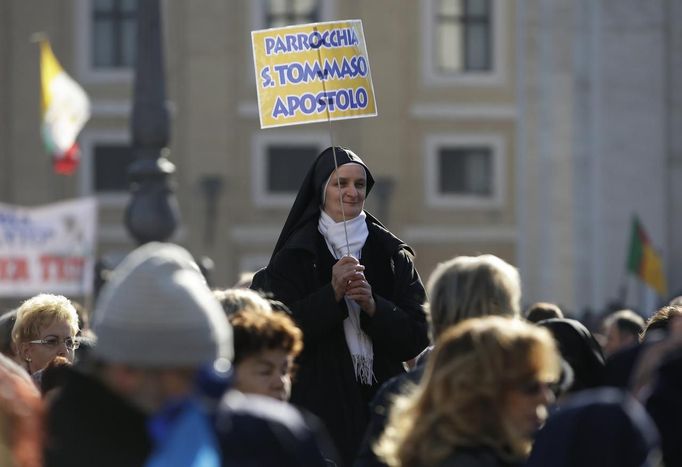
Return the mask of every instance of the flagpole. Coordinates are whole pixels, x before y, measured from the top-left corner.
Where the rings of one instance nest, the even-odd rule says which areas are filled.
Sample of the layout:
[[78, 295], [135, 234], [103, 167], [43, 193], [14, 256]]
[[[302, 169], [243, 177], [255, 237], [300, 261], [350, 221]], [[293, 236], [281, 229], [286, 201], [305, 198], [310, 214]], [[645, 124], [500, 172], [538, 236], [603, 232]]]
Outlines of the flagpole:
[[[32, 34], [29, 38], [29, 43], [35, 44], [39, 46], [39, 54], [43, 54], [41, 48], [43, 42], [49, 41], [48, 35], [44, 31], [40, 31]], [[48, 161], [49, 171], [53, 170], [54, 166], [54, 157], [51, 153]], [[51, 192], [54, 193], [55, 189], [54, 185], [51, 184]], [[40, 67], [42, 68], [42, 61], [40, 57], [39, 59]], [[41, 68], [40, 73], [43, 73]]]
[[[341, 190], [340, 181], [338, 174], [338, 163], [336, 154], [330, 113], [328, 101], [325, 99], [325, 106], [332, 150], [336, 177], [336, 181], [339, 193], [339, 202], [341, 210], [344, 230], [347, 256], [350, 256], [349, 240], [348, 238], [347, 225]], [[326, 79], [327, 78], [322, 61], [320, 52], [321, 42], [317, 48], [318, 61], [320, 65], [320, 77], [325, 97], [327, 99]], [[316, 25], [313, 29], [315, 32], [319, 32]]]
[[47, 41], [49, 39], [47, 34], [45, 32], [41, 31], [39, 32], [32, 33], [29, 39], [30, 44], [31, 43], [38, 44], [43, 41]]
[[619, 286], [620, 303], [622, 307], [627, 308], [628, 283], [628, 276], [627, 271], [623, 276], [620, 287]]

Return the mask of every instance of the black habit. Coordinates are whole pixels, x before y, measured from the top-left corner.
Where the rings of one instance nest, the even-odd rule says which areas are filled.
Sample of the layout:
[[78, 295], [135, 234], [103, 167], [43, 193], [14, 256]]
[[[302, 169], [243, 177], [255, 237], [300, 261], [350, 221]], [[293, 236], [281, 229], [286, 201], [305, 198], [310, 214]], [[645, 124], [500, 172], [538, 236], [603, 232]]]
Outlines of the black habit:
[[[351, 357], [346, 342], [343, 325], [348, 313], [344, 299], [337, 303], [331, 281], [332, 266], [336, 263], [318, 229], [318, 223], [324, 185], [335, 168], [332, 149], [328, 148], [317, 159], [305, 178], [278, 241], [268, 267], [255, 276], [252, 288], [270, 292], [290, 308], [294, 318], [304, 332], [304, 349], [297, 362], [298, 370], [292, 389], [292, 402], [311, 411], [323, 420], [344, 461], [350, 465], [355, 456], [368, 421], [368, 404], [377, 388], [385, 381], [404, 371], [402, 362], [413, 358], [428, 345], [427, 328], [424, 310], [425, 291], [413, 262], [413, 250], [390, 232], [376, 219], [367, 212], [368, 237], [362, 250], [360, 261], [365, 267], [364, 274], [371, 287], [376, 305], [374, 317], [361, 312], [361, 328], [372, 340], [374, 356], [373, 368], [376, 381], [370, 387], [357, 382]], [[349, 150], [336, 147], [338, 165], [354, 162], [364, 166], [367, 174], [367, 194], [371, 190], [373, 179], [369, 171], [359, 158]]]

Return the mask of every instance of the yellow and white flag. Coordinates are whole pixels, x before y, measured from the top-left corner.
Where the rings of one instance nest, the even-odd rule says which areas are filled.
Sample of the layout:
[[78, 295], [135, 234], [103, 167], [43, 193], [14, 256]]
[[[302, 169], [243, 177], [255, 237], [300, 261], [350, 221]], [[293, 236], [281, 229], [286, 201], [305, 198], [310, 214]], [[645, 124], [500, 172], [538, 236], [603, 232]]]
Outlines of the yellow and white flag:
[[90, 103], [86, 93], [63, 69], [56, 58], [48, 41], [44, 38], [40, 43], [41, 58], [40, 62], [42, 101], [42, 135], [47, 152], [53, 157], [55, 172], [62, 174], [70, 174], [74, 172], [78, 164], [79, 156], [79, 150], [76, 139], [82, 128], [90, 117]]

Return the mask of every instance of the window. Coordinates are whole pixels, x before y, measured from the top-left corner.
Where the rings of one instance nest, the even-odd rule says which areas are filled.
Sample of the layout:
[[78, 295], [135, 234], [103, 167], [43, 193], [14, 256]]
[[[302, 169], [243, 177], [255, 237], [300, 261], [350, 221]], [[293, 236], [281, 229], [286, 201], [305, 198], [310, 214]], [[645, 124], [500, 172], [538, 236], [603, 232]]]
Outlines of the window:
[[78, 171], [80, 179], [80, 186], [79, 195], [84, 196], [97, 195], [100, 206], [120, 208], [126, 205], [129, 195], [129, 185], [127, 171], [130, 164], [134, 159], [134, 154], [131, 146], [129, 131], [124, 129], [86, 129], [79, 136], [81, 151], [81, 165]]
[[320, 8], [318, 0], [267, 0], [266, 24], [268, 28], [285, 26], [289, 25], [311, 23], [320, 21], [319, 12]]
[[94, 159], [94, 191], [98, 193], [128, 192], [129, 188], [128, 171], [129, 165], [135, 160], [132, 148], [128, 145], [96, 144], [93, 151]]
[[74, 0], [74, 41], [76, 73], [74, 78], [81, 82], [90, 83], [128, 83], [132, 81], [136, 54], [136, 24], [138, 0]]
[[423, 74], [426, 84], [433, 85], [468, 84], [477, 85], [496, 85], [503, 84], [507, 51], [510, 41], [506, 34], [506, 23], [509, 19], [509, 0], [421, 0], [422, 10], [422, 26], [423, 48], [422, 52]]
[[330, 21], [335, 18], [334, 9], [333, 7], [336, 0], [249, 0], [249, 4], [251, 12], [251, 29], [255, 30], [299, 24], [315, 22]]
[[266, 150], [267, 184], [265, 189], [274, 194], [287, 194], [296, 193], [300, 186], [304, 176], [313, 161], [320, 152], [318, 145], [295, 145], [297, 146], [274, 144], [269, 144]]
[[130, 68], [134, 66], [136, 51], [136, 22], [137, 0], [94, 0], [92, 6], [92, 62], [95, 68]]
[[492, 152], [490, 147], [470, 146], [468, 147], [442, 147], [438, 149], [438, 159], [437, 163], [440, 167], [438, 181], [437, 191], [444, 194], [463, 195], [488, 196], [492, 195]]
[[492, 37], [490, 0], [439, 0], [434, 32], [436, 36], [435, 40], [436, 46], [434, 52], [436, 53], [435, 62], [440, 71], [445, 72], [489, 71], [491, 67], [491, 41]]
[[323, 149], [329, 146], [329, 136], [325, 133], [291, 132], [272, 132], [264, 133], [261, 132], [254, 134], [253, 145], [254, 149], [252, 186], [255, 205], [263, 207], [289, 207], [294, 201], [296, 194], [305, 175], [313, 162]]
[[[337, 20], [334, 7], [337, 0], [248, 0], [251, 30], [257, 30], [290, 25]], [[240, 104], [240, 115], [258, 118], [257, 103], [245, 102]], [[255, 87], [255, 79], [252, 62], [250, 66], [243, 67], [245, 80]], [[245, 42], [245, 46], [248, 46], [248, 56], [252, 58], [251, 40]]]
[[504, 174], [503, 141], [501, 137], [496, 135], [431, 135], [426, 140], [426, 178], [427, 204], [436, 207], [497, 207], [501, 205], [505, 185]]

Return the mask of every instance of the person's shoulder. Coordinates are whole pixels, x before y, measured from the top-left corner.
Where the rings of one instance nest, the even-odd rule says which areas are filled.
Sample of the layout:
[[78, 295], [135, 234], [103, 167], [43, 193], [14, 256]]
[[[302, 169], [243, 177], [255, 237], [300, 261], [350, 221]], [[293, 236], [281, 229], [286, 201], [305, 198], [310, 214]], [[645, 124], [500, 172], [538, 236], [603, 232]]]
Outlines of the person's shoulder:
[[[283, 465], [326, 465], [314, 429], [310, 427], [301, 413], [292, 405], [268, 397], [243, 394], [237, 391], [229, 391], [221, 401], [216, 418], [216, 429], [222, 451], [234, 465], [239, 465], [239, 462], [248, 460], [254, 465]], [[256, 459], [258, 464], [253, 463]]]
[[405, 255], [411, 258], [415, 255], [414, 251], [410, 246], [395, 235], [382, 224], [370, 215], [368, 215], [366, 220], [370, 237], [376, 239], [378, 244], [382, 245], [389, 255]]
[[370, 214], [366, 214], [366, 223], [368, 227], [369, 233], [371, 235], [382, 237], [395, 239], [399, 242], [403, 243], [402, 241], [386, 228], [383, 224]]
[[415, 359], [416, 368], [414, 369], [419, 369], [423, 372], [427, 362], [434, 350], [434, 346], [430, 345], [423, 350]]
[[418, 385], [422, 377], [424, 368], [416, 367], [405, 373], [401, 373], [391, 378], [383, 383], [371, 401], [371, 409], [375, 412], [382, 415], [387, 415], [390, 407], [395, 397], [409, 393], [412, 389]]
[[320, 235], [317, 226], [317, 219], [311, 219], [296, 229], [273, 258], [274, 261], [277, 257], [286, 257], [291, 254], [301, 250], [312, 253], [315, 253], [316, 238]]
[[305, 430], [309, 429], [301, 413], [293, 406], [287, 403], [271, 398], [263, 396], [244, 394], [237, 391], [229, 391], [220, 402], [217, 420], [219, 424], [226, 419], [243, 418], [245, 422], [251, 422], [255, 425], [266, 423], [270, 425], [279, 424], [293, 431]]

